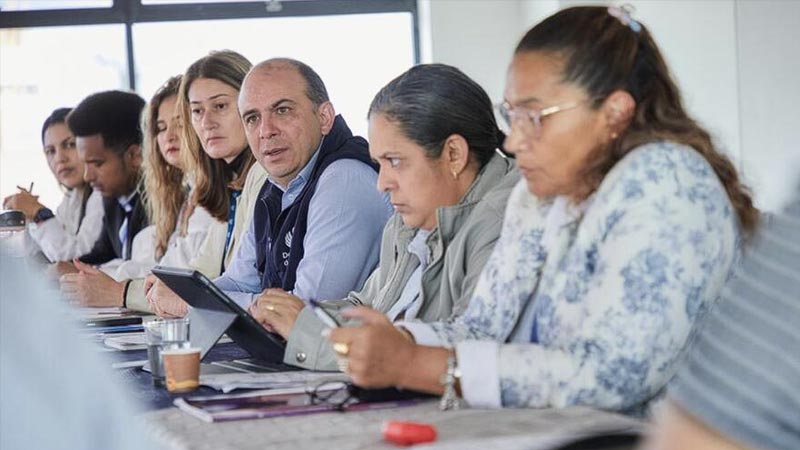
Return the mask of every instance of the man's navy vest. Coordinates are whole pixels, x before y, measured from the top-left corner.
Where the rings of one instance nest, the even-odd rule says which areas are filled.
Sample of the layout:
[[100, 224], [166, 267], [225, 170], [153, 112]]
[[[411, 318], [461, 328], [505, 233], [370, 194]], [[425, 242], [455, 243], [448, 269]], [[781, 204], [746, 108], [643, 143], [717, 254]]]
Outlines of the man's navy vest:
[[294, 289], [297, 268], [304, 255], [303, 243], [307, 228], [307, 218], [310, 203], [321, 175], [328, 166], [336, 161], [344, 159], [354, 159], [367, 165], [377, 172], [378, 168], [370, 159], [367, 141], [361, 137], [354, 136], [342, 117], [337, 115], [330, 133], [324, 137], [316, 162], [307, 182], [297, 198], [286, 210], [281, 211], [281, 201], [283, 192], [269, 181], [265, 181], [260, 191], [254, 210], [254, 226], [256, 246], [256, 268], [262, 275], [261, 289], [279, 287], [288, 291]]

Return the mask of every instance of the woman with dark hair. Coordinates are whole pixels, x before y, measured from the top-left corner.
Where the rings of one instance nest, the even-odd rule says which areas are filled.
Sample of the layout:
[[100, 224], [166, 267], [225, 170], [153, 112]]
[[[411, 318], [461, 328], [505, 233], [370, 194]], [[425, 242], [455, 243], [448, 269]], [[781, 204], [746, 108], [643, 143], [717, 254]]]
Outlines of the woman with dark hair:
[[100, 234], [104, 213], [101, 195], [93, 190], [84, 179], [84, 165], [79, 157], [75, 144], [75, 138], [66, 124], [66, 118], [71, 108], [58, 108], [43, 123], [41, 134], [44, 152], [49, 168], [64, 191], [64, 198], [55, 213], [39, 202], [37, 197], [21, 187], [19, 193], [6, 197], [3, 203], [3, 208], [21, 210], [25, 215], [28, 222], [29, 253], [34, 254], [40, 251], [50, 262], [67, 261], [89, 252]]
[[[222, 274], [238, 250], [242, 233], [247, 229], [258, 192], [266, 178], [266, 172], [257, 164], [247, 142], [237, 103], [237, 99], [242, 83], [252, 64], [241, 54], [228, 50], [213, 52], [193, 63], [185, 72], [179, 89], [177, 107], [182, 118], [182, 130], [181, 135], [188, 171], [194, 174], [194, 187], [188, 199], [187, 211], [189, 215], [196, 205], [201, 205], [216, 219], [227, 223], [227, 227], [219, 231], [210, 232], [200, 253], [194, 259], [193, 265], [205, 273]], [[152, 278], [146, 284], [149, 301], [157, 314], [167, 317], [184, 316], [188, 310], [186, 303], [164, 285]], [[150, 290], [151, 282], [156, 284]]]
[[730, 161], [716, 150], [707, 132], [688, 116], [664, 61], [648, 30], [623, 8], [577, 7], [562, 10], [532, 28], [520, 41], [509, 69], [504, 102], [498, 109], [511, 129], [504, 148], [515, 155], [524, 179], [511, 194], [501, 236], [464, 313], [450, 321], [430, 324], [422, 347], [405, 338], [383, 318], [364, 308], [346, 314], [363, 321], [362, 327], [334, 329], [329, 336], [342, 356], [349, 358], [349, 372], [356, 383], [371, 387], [393, 385], [443, 394], [443, 407], [453, 407], [459, 394], [473, 406], [555, 407], [585, 405], [632, 414], [643, 414], [673, 374], [699, 316], [715, 300], [729, 272], [741, 233], [750, 234], [758, 216]]
[[[499, 235], [506, 202], [511, 189], [519, 177], [512, 162], [496, 151], [503, 139], [496, 123], [489, 97], [480, 86], [457, 69], [446, 65], [433, 64], [416, 66], [389, 83], [375, 97], [369, 111], [370, 156], [380, 165], [377, 189], [389, 193], [395, 212], [384, 229], [379, 264], [360, 292], [353, 292], [345, 299], [325, 302], [326, 308], [335, 309], [354, 305], [369, 305], [393, 321], [402, 319], [408, 322], [441, 320], [464, 311], [480, 273]], [[251, 312], [265, 327], [287, 338], [286, 363], [315, 369], [334, 369], [336, 362], [330, 345], [320, 337], [323, 324], [297, 296], [281, 292], [251, 306]]]

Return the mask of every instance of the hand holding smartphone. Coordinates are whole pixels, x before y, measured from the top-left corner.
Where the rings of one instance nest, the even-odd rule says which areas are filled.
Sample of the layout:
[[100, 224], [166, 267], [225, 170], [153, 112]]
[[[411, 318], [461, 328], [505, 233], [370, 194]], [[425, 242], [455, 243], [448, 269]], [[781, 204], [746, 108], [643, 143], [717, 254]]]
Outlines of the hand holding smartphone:
[[312, 309], [317, 316], [327, 327], [332, 328], [340, 327], [341, 325], [332, 314], [325, 310], [321, 303], [313, 299], [309, 299], [308, 304]]

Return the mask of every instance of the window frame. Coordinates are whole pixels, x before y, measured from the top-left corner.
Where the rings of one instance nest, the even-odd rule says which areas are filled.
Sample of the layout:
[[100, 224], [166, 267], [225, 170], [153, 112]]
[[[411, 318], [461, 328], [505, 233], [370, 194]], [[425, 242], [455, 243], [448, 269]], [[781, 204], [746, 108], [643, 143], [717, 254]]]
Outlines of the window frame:
[[109, 8], [95, 8], [21, 11], [0, 11], [0, 29], [113, 24], [125, 24], [126, 53], [128, 76], [128, 87], [132, 92], [136, 90], [133, 32], [132, 26], [137, 23], [256, 18], [293, 17], [406, 12], [412, 14], [414, 60], [415, 64], [420, 64], [420, 42], [418, 13], [416, 0], [286, 0], [278, 1], [282, 7], [277, 11], [269, 11], [267, 6], [271, 1], [219, 3], [205, 3], [148, 5], [142, 4], [142, 0], [113, 0], [113, 5]]

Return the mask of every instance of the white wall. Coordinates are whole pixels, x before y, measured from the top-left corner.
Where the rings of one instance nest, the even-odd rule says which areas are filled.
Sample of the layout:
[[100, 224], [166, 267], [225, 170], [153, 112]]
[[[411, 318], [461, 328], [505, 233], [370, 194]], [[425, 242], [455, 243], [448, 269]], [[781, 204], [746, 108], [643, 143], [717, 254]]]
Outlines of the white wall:
[[[780, 206], [794, 186], [794, 174], [800, 173], [800, 128], [796, 125], [800, 116], [800, 81], [797, 77], [800, 61], [800, 1], [714, 0], [685, 2], [673, 0], [628, 0], [636, 9], [635, 16], [648, 26], [661, 48], [682, 91], [687, 108], [714, 136], [718, 145], [738, 163], [746, 181], [754, 188], [757, 205], [772, 211]], [[427, 8], [429, 51], [422, 60], [448, 63], [459, 67], [481, 84], [496, 102], [502, 98], [505, 70], [516, 42], [533, 24], [563, 7], [579, 4], [608, 4], [607, 2], [566, 0], [420, 0], [422, 8]]]
[[420, 13], [423, 18], [423, 26], [428, 25], [429, 29], [421, 35], [423, 50], [429, 45], [430, 53], [423, 51], [422, 62], [435, 62], [454, 65], [481, 84], [495, 103], [502, 99], [506, 68], [511, 58], [515, 46], [525, 29], [524, 25], [520, 22], [521, 5], [518, 0], [420, 0]]
[[754, 189], [761, 204], [768, 209], [776, 209], [798, 185], [800, 172], [800, 75], [800, 2], [794, 1], [737, 1], [736, 6], [738, 56], [739, 62], [738, 67], [741, 89], [739, 97], [739, 111], [741, 122], [742, 165], [748, 180]]
[[[670, 0], [628, 0], [636, 9], [634, 16], [647, 26], [660, 48], [682, 92], [684, 101], [689, 113], [699, 120], [716, 139], [718, 145], [737, 161], [740, 157], [739, 121], [737, 97], [738, 85], [736, 65], [734, 6], [732, 1], [711, 0], [707, 1], [678, 2]], [[583, 4], [607, 4], [607, 2], [565, 0], [560, 3], [565, 7]]]

